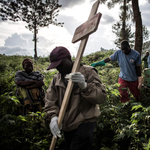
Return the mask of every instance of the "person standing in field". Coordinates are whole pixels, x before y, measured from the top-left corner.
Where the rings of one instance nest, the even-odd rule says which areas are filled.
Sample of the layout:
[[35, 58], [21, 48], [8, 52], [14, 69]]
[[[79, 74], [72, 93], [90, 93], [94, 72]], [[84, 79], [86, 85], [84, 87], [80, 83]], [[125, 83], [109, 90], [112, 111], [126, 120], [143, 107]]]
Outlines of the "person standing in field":
[[74, 73], [70, 73], [74, 64], [71, 58], [71, 55], [67, 48], [61, 46], [54, 48], [50, 54], [50, 64], [47, 70], [55, 68], [58, 70], [58, 73], [55, 75], [50, 84], [45, 97], [45, 109], [46, 115], [45, 119], [49, 124], [51, 132], [55, 138], [57, 137], [61, 137], [60, 130], [58, 126], [58, 119], [59, 113], [64, 96], [68, 82], [69, 78], [74, 84], [66, 111], [63, 120], [62, 125], [62, 129], [64, 136], [67, 150], [91, 150], [92, 148], [93, 132], [95, 128], [96, 124], [96, 120], [100, 113], [99, 104], [104, 103], [106, 100], [107, 96], [105, 88], [100, 79], [95, 68], [88, 66], [80, 64], [79, 71]]
[[144, 68], [148, 68], [148, 60], [149, 52], [147, 51], [145, 55], [142, 59], [143, 62], [144, 60]]
[[24, 71], [17, 71], [16, 75], [15, 76], [15, 82], [17, 86], [17, 96], [21, 96], [22, 98], [20, 99], [19, 97], [19, 99], [21, 103], [24, 107], [23, 107], [24, 109], [22, 113], [25, 115], [30, 112], [42, 111], [42, 107], [44, 107], [44, 101], [45, 93], [42, 87], [44, 84], [44, 76], [38, 71], [33, 71], [33, 63], [31, 59], [26, 58], [26, 59], [23, 60], [22, 64]]
[[149, 69], [150, 67], [150, 55], [149, 55], [147, 60], [148, 66]]
[[96, 67], [96, 66], [105, 65], [105, 63], [109, 62], [110, 61], [118, 61], [118, 62], [120, 69], [119, 79], [118, 83], [120, 84], [119, 90], [121, 97], [121, 102], [124, 103], [128, 101], [129, 101], [129, 99], [127, 89], [128, 88], [133, 95], [138, 101], [141, 100], [141, 97], [139, 89], [142, 87], [141, 67], [142, 63], [140, 56], [140, 54], [136, 51], [130, 48], [130, 46], [127, 40], [123, 40], [121, 43], [121, 49], [116, 51], [116, 52], [109, 57], [99, 62], [93, 63], [92, 62], [91, 66]]

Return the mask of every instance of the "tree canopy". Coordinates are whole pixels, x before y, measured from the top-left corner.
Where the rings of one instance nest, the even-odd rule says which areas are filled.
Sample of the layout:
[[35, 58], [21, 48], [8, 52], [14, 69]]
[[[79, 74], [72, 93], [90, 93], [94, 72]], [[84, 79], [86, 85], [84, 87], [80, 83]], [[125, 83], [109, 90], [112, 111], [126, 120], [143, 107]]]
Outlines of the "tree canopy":
[[36, 36], [40, 27], [45, 27], [51, 24], [58, 26], [62, 26], [64, 24], [56, 21], [58, 20], [56, 18], [58, 15], [59, 10], [57, 9], [61, 7], [61, 5], [59, 5], [59, 0], [0, 0], [0, 16], [4, 21], [6, 20], [10, 20], [15, 22], [19, 21], [23, 21], [27, 23], [26, 29], [27, 27], [29, 30], [34, 32], [34, 37], [33, 41], [35, 42], [35, 57], [37, 57], [36, 46], [37, 39]]
[[[143, 40], [143, 28], [141, 14], [140, 12], [138, 0], [135, 1], [135, 0], [100, 0], [101, 3], [106, 3], [107, 1], [107, 4], [108, 8], [112, 8], [116, 5], [115, 4], [129, 3], [131, 1], [132, 5], [133, 17], [134, 17], [135, 27], [135, 40], [134, 49], [138, 51], [141, 55], [142, 50]], [[125, 28], [125, 23], [124, 25], [124, 30]], [[125, 8], [125, 4], [123, 7]]]

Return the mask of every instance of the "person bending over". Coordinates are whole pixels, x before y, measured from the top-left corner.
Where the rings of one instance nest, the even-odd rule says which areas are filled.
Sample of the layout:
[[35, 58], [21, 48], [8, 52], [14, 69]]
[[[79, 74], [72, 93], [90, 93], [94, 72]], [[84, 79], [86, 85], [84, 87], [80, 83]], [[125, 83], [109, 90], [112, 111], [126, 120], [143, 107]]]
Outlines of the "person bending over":
[[121, 49], [116, 51], [116, 52], [109, 57], [99, 62], [98, 62], [91, 64], [91, 66], [96, 67], [96, 66], [105, 65], [105, 63], [106, 63], [110, 61], [118, 61], [118, 62], [120, 69], [119, 79], [118, 83], [120, 84], [119, 91], [121, 95], [121, 102], [124, 103], [128, 101], [129, 101], [127, 89], [128, 88], [133, 95], [138, 101], [141, 100], [141, 97], [139, 89], [142, 87], [141, 67], [142, 64], [140, 54], [136, 51], [130, 48], [130, 46], [127, 40], [123, 40], [121, 43]]

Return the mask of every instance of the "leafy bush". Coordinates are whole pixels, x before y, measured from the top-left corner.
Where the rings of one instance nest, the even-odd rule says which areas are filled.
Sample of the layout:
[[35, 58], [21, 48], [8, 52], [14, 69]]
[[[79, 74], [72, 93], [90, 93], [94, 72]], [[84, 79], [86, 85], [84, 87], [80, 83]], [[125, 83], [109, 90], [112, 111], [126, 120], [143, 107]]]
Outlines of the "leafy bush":
[[4, 72], [6, 67], [6, 63], [2, 61], [0, 61], [0, 71], [3, 72]]
[[[149, 141], [150, 133], [150, 90], [146, 88], [142, 88], [141, 93], [143, 98], [141, 102], [136, 101], [131, 94], [129, 95], [130, 101], [126, 103], [120, 103], [120, 95], [118, 89], [119, 86], [118, 81], [118, 77], [120, 70], [117, 62], [110, 62], [105, 65], [107, 66], [96, 67], [99, 76], [106, 87], [107, 95], [107, 102], [100, 105], [101, 114], [97, 120], [97, 124], [94, 133], [93, 150], [127, 150], [128, 148], [131, 150], [148, 150], [150, 146], [150, 139]], [[14, 81], [15, 73], [19, 70], [23, 70], [22, 66], [22, 62], [25, 58], [29, 58], [33, 60], [34, 64], [34, 71], [40, 71], [44, 76], [44, 80], [45, 84], [43, 87], [45, 91], [47, 90], [51, 81], [53, 77], [57, 72], [56, 70], [46, 71], [46, 69], [49, 65], [49, 57], [39, 57], [39, 59], [35, 61], [31, 56], [10, 56], [0, 55], [0, 98], [0, 146], [2, 150], [17, 150], [15, 149], [24, 150], [45, 150], [49, 149], [52, 137], [51, 133], [49, 129], [49, 124], [45, 122], [44, 118], [45, 114], [40, 112], [34, 113], [24, 116], [19, 115], [20, 102], [18, 100], [15, 95], [16, 90], [16, 86]], [[94, 62], [103, 60], [103, 59], [108, 57], [115, 51], [110, 51], [104, 52], [98, 51], [98, 52], [82, 57], [82, 63], [89, 65]], [[61, 138], [57, 139], [57, 142], [55, 148], [57, 150], [65, 150], [64, 141], [64, 137]]]

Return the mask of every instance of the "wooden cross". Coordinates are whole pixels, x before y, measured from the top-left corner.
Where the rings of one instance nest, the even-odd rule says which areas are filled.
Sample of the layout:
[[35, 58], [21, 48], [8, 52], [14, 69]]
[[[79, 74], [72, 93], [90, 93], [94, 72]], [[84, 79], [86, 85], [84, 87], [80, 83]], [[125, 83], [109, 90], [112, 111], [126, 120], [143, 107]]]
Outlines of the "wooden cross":
[[[82, 57], [84, 50], [88, 40], [89, 35], [97, 30], [101, 16], [101, 14], [99, 13], [96, 14], [97, 11], [99, 6], [100, 1], [98, 0], [93, 4], [88, 20], [76, 29], [73, 37], [72, 42], [74, 43], [80, 40], [82, 40], [81, 41], [77, 55], [72, 69], [72, 73], [74, 73], [78, 71], [79, 67]], [[62, 123], [65, 112], [70, 98], [71, 93], [73, 86], [73, 84], [71, 80], [69, 80], [66, 90], [61, 107], [58, 118], [58, 125], [60, 129]], [[54, 135], [51, 142], [50, 149], [48, 150], [54, 150], [54, 149], [56, 142], [57, 138], [54, 138]]]

